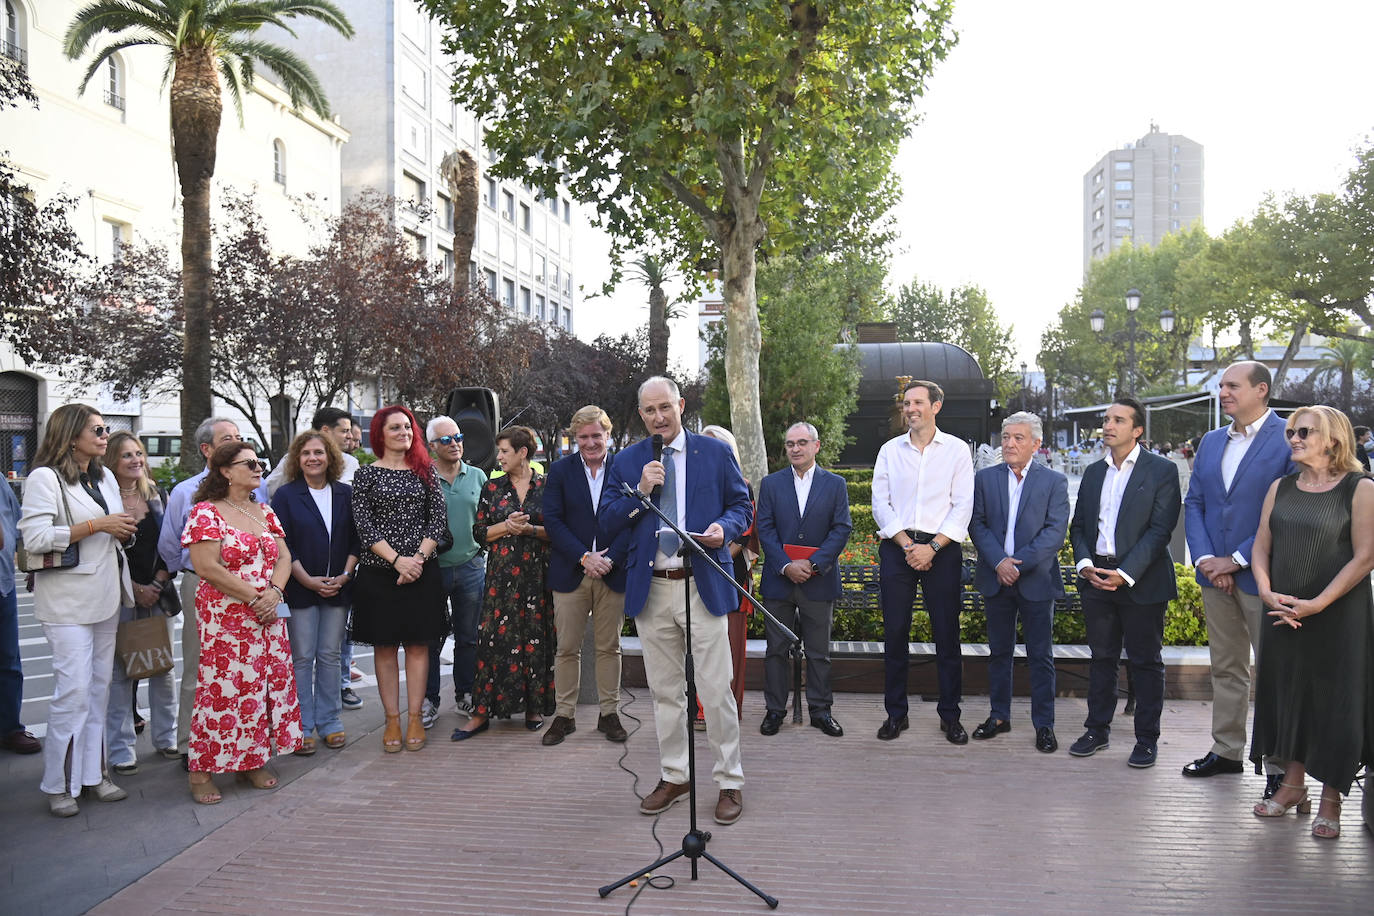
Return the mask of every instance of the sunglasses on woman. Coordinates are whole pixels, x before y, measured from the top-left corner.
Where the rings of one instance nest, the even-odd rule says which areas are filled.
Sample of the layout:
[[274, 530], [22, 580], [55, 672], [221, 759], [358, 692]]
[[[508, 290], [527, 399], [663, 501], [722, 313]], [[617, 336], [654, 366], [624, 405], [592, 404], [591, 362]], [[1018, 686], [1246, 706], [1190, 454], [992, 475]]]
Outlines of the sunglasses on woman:
[[250, 469], [255, 469], [261, 472], [266, 472], [267, 468], [267, 463], [260, 459], [243, 459], [229, 463], [232, 465], [237, 465], [242, 464], [246, 466]]
[[1296, 427], [1286, 430], [1286, 438], [1291, 439], [1295, 436], [1299, 439], [1305, 441], [1309, 435], [1317, 431], [1316, 427]]
[[443, 446], [448, 446], [452, 444], [461, 444], [464, 438], [461, 433], [454, 435], [447, 435], [439, 437], [432, 441]]
[[114, 431], [113, 427], [106, 425], [99, 426], [90, 427], [90, 431], [98, 438], [105, 438], [112, 434]]

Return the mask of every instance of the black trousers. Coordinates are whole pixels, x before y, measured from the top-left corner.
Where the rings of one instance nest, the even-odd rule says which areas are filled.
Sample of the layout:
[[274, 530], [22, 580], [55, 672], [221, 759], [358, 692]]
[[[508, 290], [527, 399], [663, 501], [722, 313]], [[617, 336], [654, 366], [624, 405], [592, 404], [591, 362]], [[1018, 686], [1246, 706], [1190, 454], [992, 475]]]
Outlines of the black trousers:
[[1085, 582], [1080, 591], [1091, 655], [1086, 728], [1109, 733], [1116, 707], [1120, 656], [1124, 645], [1134, 685], [1136, 704], [1134, 721], [1136, 740], [1154, 746], [1159, 738], [1166, 672], [1162, 661], [1162, 634], [1167, 603], [1137, 604], [1130, 597], [1126, 588], [1111, 592], [1097, 590]]
[[940, 695], [937, 711], [942, 721], [953, 722], [959, 720], [962, 685], [962, 662], [959, 617], [962, 561], [958, 545], [951, 545], [936, 554], [930, 569], [918, 572], [907, 564], [903, 550], [889, 538], [879, 544], [880, 572], [880, 593], [884, 620], [885, 704], [889, 718], [898, 719], [908, 714], [907, 686], [909, 667], [909, 642], [916, 588], [920, 586], [931, 621], [936, 650], [936, 661]]

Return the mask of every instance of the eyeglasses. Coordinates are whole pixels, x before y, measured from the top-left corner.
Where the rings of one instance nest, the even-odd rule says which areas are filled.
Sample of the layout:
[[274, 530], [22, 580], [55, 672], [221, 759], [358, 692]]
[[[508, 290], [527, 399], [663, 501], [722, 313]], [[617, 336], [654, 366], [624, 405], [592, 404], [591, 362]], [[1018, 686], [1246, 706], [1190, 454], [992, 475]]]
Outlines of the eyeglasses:
[[786, 449], [799, 448], [803, 448], [811, 444], [811, 439], [800, 439], [798, 440], [788, 440], [784, 442], [784, 446]]
[[103, 425], [92, 427], [90, 431], [98, 438], [105, 438], [112, 434], [115, 430], [110, 426]]
[[1317, 432], [1316, 427], [1307, 427], [1294, 427], [1285, 431], [1286, 438], [1291, 439], [1296, 435], [1297, 438], [1305, 441], [1311, 433]]
[[230, 463], [231, 466], [242, 464], [246, 466], [250, 469], [256, 468], [259, 472], [265, 472], [267, 469], [267, 463], [260, 459], [242, 459]]
[[431, 442], [436, 444], [446, 446], [454, 444], [461, 444], [465, 438], [460, 432], [459, 434], [453, 435], [448, 435], [439, 437]]

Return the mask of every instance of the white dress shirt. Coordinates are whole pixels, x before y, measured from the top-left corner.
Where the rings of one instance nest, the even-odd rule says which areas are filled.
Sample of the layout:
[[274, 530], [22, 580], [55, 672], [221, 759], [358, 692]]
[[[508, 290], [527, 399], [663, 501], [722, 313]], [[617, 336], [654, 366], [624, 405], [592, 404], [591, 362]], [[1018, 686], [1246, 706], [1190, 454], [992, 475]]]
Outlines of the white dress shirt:
[[[1222, 457], [1221, 468], [1223, 487], [1229, 491], [1239, 466], [1256, 439], [1258, 433], [1270, 416], [1271, 411], [1267, 409], [1264, 413], [1252, 423], [1239, 430], [1235, 428], [1234, 422], [1226, 429], [1227, 437]], [[1230, 558], [1242, 568], [1250, 565], [1238, 551], [1234, 551]], [[1206, 559], [1214, 558], [1213, 554], [1204, 554], [1193, 559], [1194, 565]]]
[[908, 433], [890, 440], [882, 446], [876, 459], [872, 489], [873, 514], [880, 538], [892, 538], [898, 532], [908, 529], [944, 535], [954, 543], [961, 543], [967, 535], [973, 505], [974, 475], [970, 449], [962, 440], [937, 429], [931, 442], [922, 451], [913, 444]]
[[793, 481], [798, 504], [799, 517], [804, 516], [810, 492], [815, 475], [816, 466], [814, 462], [807, 471], [801, 474], [797, 474], [794, 468]]
[[1014, 470], [1009, 465], [1007, 469], [1008, 487], [1008, 505], [1007, 526], [1004, 538], [1004, 550], [1007, 557], [1013, 556], [1015, 552], [1015, 528], [1019, 510], [1019, 502], [1025, 481], [1028, 476], [1030, 468], [1029, 463], [1023, 470], [1019, 478]]
[[[675, 449], [672, 456], [677, 512], [676, 523], [686, 532], [685, 518], [687, 502], [685, 463], [686, 432], [682, 429], [673, 441], [665, 444], [665, 460], [669, 459], [666, 453], [667, 448]], [[655, 570], [682, 568], [683, 558], [675, 554], [670, 557], [657, 549], [654, 565]]]
[[[1106, 468], [1099, 501], [1098, 534], [1094, 549], [1097, 554], [1107, 556], [1116, 556], [1115, 530], [1123, 497], [1141, 450], [1138, 442], [1119, 467], [1114, 464], [1110, 450], [1105, 458]], [[1078, 571], [1093, 564], [1092, 558], [1083, 558], [1075, 565]], [[1126, 572], [1116, 570], [1128, 584], [1132, 586], [1136, 583]]]

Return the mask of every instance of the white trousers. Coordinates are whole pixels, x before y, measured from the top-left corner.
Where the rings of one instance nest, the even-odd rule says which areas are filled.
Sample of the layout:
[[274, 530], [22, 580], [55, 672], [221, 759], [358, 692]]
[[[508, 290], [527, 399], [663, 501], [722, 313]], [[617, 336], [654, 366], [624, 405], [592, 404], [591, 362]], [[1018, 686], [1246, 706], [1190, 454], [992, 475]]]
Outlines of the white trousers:
[[[53, 697], [50, 704], [48, 727], [43, 749], [44, 765], [41, 788], [46, 793], [79, 795], [82, 786], [94, 786], [102, 781], [103, 748], [105, 716], [114, 661], [115, 640], [119, 617], [117, 613], [96, 624], [43, 624], [44, 633], [51, 647], [54, 676]], [[71, 770], [69, 778], [64, 767], [69, 745], [71, 750]]]
[[[686, 619], [683, 581], [653, 577], [643, 610], [634, 618], [636, 631], [641, 641], [646, 677], [653, 699], [661, 765], [661, 779], [678, 785], [688, 782], [688, 715], [684, 664]], [[733, 671], [726, 616], [713, 616], [702, 602], [693, 579], [690, 586], [692, 646], [697, 688], [706, 723], [708, 740], [714, 757], [713, 777], [720, 789], [739, 789], [744, 782], [740, 752], [739, 715], [730, 687]]]

